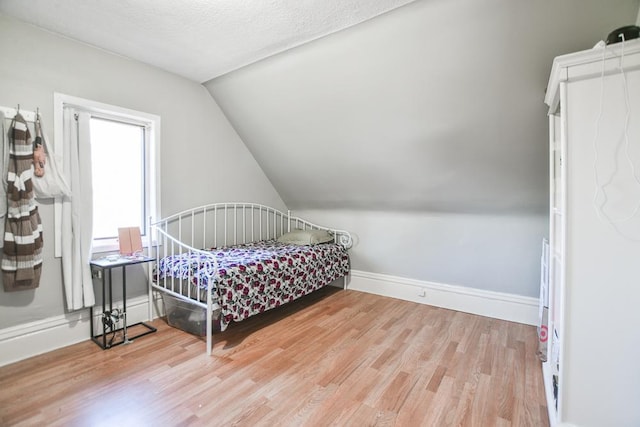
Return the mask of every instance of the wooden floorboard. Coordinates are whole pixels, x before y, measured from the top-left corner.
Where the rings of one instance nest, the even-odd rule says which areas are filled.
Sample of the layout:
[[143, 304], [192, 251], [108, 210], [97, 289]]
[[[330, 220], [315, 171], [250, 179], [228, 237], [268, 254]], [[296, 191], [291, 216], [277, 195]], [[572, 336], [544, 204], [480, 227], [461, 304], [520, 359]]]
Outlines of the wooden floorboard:
[[168, 326], [161, 318], [152, 322], [158, 332], [104, 351], [90, 340], [0, 368], [0, 426], [275, 426], [548, 426], [541, 366], [535, 354], [537, 340], [534, 327], [353, 291], [326, 288], [295, 302], [234, 325], [214, 336], [213, 355], [206, 356], [204, 339]]

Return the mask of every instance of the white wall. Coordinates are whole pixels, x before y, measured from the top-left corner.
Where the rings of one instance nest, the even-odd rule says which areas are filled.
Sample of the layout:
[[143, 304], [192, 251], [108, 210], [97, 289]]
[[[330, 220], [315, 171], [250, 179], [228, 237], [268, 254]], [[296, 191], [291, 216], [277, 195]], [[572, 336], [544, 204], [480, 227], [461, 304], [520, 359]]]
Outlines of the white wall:
[[[189, 207], [214, 201], [252, 200], [284, 209], [284, 203], [207, 91], [199, 84], [149, 66], [78, 43], [0, 15], [0, 105], [14, 107], [19, 103], [24, 110], [40, 109], [47, 133], [53, 138], [53, 93], [58, 92], [154, 114], [161, 116], [161, 187], [162, 213], [166, 215]], [[41, 203], [41, 212], [45, 241], [43, 274], [40, 286], [37, 290], [7, 293], [0, 289], [0, 329], [65, 314], [60, 260], [53, 257], [53, 209], [50, 203]], [[130, 296], [143, 293], [146, 285], [141, 281], [132, 279], [129, 283]], [[133, 278], [142, 278], [141, 270], [135, 270]]]
[[548, 223], [545, 215], [495, 215], [449, 214], [414, 212], [331, 210], [299, 210], [293, 214], [307, 218], [316, 223], [348, 230], [354, 235], [354, 245], [350, 252], [352, 269], [400, 277], [534, 297], [539, 295], [541, 236], [546, 234]]

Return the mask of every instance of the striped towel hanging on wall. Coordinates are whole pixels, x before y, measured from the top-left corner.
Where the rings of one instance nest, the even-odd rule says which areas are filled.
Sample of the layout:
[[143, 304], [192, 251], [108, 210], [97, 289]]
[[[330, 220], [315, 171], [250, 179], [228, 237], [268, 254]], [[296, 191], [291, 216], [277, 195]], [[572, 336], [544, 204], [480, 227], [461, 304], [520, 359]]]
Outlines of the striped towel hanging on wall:
[[5, 222], [3, 257], [1, 267], [4, 287], [5, 291], [16, 291], [37, 288], [40, 280], [42, 263], [42, 249], [43, 243], [41, 219], [35, 202], [32, 183], [33, 169], [33, 148], [31, 136], [25, 120], [18, 112], [12, 122], [9, 134], [9, 162], [7, 174], [7, 214]]

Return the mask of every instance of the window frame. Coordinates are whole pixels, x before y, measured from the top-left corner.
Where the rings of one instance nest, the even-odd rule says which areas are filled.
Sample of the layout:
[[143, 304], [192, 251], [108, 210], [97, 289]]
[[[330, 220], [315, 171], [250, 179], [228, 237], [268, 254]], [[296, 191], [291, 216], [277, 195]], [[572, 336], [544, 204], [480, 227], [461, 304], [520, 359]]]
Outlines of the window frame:
[[[58, 159], [62, 158], [61, 154], [63, 149], [63, 112], [65, 107], [69, 107], [89, 113], [93, 117], [133, 124], [142, 126], [144, 130], [145, 157], [144, 162], [145, 186], [144, 190], [146, 197], [144, 209], [146, 222], [158, 219], [161, 211], [160, 206], [160, 127], [161, 123], [160, 116], [91, 100], [58, 93], [54, 93], [54, 149]], [[99, 253], [119, 251], [118, 238], [107, 239], [93, 239], [93, 253]], [[55, 257], [61, 256], [61, 223], [56, 219], [55, 230]], [[62, 199], [56, 198], [54, 204], [56, 218], [61, 218], [62, 208]], [[147, 229], [141, 231], [143, 242], [143, 247], [149, 247], [148, 229], [151, 224], [147, 224]]]

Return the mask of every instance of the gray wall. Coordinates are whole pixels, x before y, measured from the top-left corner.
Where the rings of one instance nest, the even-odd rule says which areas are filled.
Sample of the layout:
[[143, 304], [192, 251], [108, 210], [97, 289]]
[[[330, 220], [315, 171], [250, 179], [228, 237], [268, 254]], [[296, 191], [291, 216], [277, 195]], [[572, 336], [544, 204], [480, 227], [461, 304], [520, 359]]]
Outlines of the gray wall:
[[295, 210], [294, 214], [307, 218], [316, 223], [348, 230], [354, 235], [354, 245], [350, 252], [353, 269], [425, 281], [535, 297], [539, 294], [541, 239], [547, 232], [548, 222], [546, 217], [541, 215], [511, 214], [489, 215], [464, 213], [460, 214], [429, 212], [419, 212], [332, 210]]
[[547, 234], [548, 160], [547, 108], [542, 101], [554, 56], [590, 48], [614, 29], [636, 19], [638, 0], [553, 0], [529, 1], [419, 0], [377, 18], [204, 83], [292, 210], [309, 213], [314, 221], [351, 230], [361, 241], [352, 251], [354, 269], [530, 296], [538, 296], [541, 238]]
[[[166, 215], [193, 206], [216, 201], [255, 201], [284, 209], [284, 203], [207, 91], [201, 85], [169, 73], [51, 34], [0, 14], [0, 105], [14, 107], [19, 103], [24, 110], [40, 109], [48, 135], [53, 139], [53, 93], [58, 92], [154, 114], [161, 116], [161, 187], [162, 213]], [[50, 203], [41, 203], [41, 214], [45, 236], [43, 275], [39, 289], [8, 294], [0, 289], [0, 329], [65, 313], [60, 260], [53, 257], [53, 208]], [[133, 277], [141, 278], [141, 271], [137, 270], [131, 280], [130, 296], [143, 293], [145, 284]]]
[[[492, 2], [480, 5], [466, 1], [421, 0], [375, 20], [261, 62], [208, 83], [215, 101], [201, 85], [137, 62], [77, 43], [0, 15], [0, 105], [40, 108], [48, 134], [52, 136], [53, 91], [160, 115], [162, 119], [161, 165], [163, 215], [211, 201], [248, 200], [284, 208], [286, 203], [314, 221], [351, 230], [358, 240], [352, 252], [354, 269], [533, 296], [537, 295], [539, 246], [546, 229], [546, 121], [542, 99], [552, 55], [588, 47], [621, 24], [620, 15], [640, 18], [637, 0], [596, 1], [536, 2]], [[0, 293], [0, 329], [65, 313], [59, 259], [53, 258], [53, 207], [43, 202], [41, 210], [45, 230], [44, 275], [39, 290], [17, 293]], [[522, 84], [513, 80], [518, 73], [531, 78]], [[541, 52], [548, 52], [546, 61], [532, 59]], [[524, 98], [525, 103], [516, 106], [507, 100]], [[395, 206], [408, 207], [410, 212], [394, 211]], [[512, 32], [492, 32], [498, 28], [511, 28]], [[131, 294], [143, 293], [141, 284]], [[512, 98], [493, 99], [498, 93]], [[283, 201], [268, 179], [276, 184]], [[524, 124], [519, 117], [534, 118]], [[243, 141], [260, 162], [259, 166]], [[406, 182], [419, 183], [412, 189]]]

